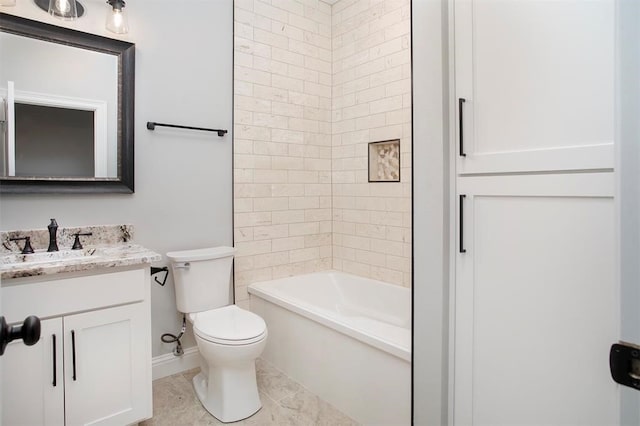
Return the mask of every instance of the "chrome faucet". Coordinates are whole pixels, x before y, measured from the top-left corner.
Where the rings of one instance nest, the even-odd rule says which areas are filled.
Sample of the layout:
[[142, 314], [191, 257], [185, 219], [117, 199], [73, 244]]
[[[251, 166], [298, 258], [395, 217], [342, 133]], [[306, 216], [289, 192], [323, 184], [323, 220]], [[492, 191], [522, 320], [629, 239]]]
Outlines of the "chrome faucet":
[[59, 250], [57, 244], [57, 233], [58, 225], [55, 219], [51, 218], [51, 222], [48, 226], [49, 236], [50, 240], [49, 243], [48, 252], [58, 251]]

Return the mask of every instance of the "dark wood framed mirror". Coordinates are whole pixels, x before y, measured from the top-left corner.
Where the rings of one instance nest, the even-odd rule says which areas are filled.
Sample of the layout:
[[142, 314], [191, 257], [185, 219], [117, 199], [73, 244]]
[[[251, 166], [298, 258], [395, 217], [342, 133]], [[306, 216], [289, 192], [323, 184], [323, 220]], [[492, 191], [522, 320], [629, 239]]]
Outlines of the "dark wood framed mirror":
[[[2, 148], [0, 155], [0, 193], [134, 193], [134, 110], [135, 44], [60, 27], [0, 12], [0, 96], [3, 100], [4, 122], [0, 124]], [[33, 59], [25, 52], [31, 52], [33, 46]]]

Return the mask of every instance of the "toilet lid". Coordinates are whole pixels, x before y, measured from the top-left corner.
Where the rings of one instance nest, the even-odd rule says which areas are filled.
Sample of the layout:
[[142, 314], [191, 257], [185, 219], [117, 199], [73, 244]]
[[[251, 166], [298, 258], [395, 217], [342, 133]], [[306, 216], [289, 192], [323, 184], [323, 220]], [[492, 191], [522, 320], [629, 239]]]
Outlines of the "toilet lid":
[[234, 344], [251, 343], [247, 341], [255, 341], [257, 337], [261, 337], [266, 331], [266, 325], [263, 319], [259, 316], [251, 312], [242, 309], [234, 305], [197, 313], [193, 315], [194, 332], [202, 338], [208, 340], [225, 344]]

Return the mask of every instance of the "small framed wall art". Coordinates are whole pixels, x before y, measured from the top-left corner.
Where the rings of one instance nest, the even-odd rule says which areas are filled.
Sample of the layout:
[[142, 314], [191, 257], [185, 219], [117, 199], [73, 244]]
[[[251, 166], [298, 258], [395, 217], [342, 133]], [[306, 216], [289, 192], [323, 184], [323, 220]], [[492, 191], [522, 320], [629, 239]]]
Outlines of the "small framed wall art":
[[370, 142], [368, 148], [368, 170], [369, 174], [368, 179], [369, 182], [400, 182], [400, 139], [390, 140], [374, 142]]

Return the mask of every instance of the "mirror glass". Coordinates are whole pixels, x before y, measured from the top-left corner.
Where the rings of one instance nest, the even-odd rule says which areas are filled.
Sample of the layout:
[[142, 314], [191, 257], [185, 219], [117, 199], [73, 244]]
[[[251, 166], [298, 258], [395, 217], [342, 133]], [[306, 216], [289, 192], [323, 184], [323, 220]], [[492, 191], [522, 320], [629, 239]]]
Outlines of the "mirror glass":
[[133, 66], [134, 44], [54, 26], [0, 13], [0, 53], [3, 59], [0, 65], [0, 96], [3, 106], [2, 148], [0, 152], [0, 189], [4, 192], [133, 192]]

